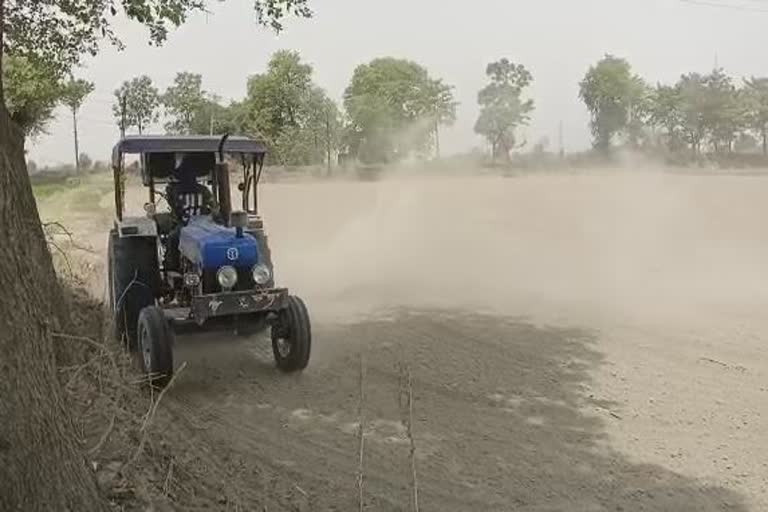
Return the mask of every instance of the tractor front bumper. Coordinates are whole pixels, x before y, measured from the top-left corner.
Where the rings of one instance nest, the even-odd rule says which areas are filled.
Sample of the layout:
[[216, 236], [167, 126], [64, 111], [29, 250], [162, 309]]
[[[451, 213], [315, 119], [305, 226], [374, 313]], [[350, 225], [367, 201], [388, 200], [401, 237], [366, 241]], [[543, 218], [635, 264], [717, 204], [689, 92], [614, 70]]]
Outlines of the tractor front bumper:
[[265, 290], [253, 290], [233, 292], [225, 292], [198, 296], [192, 298], [191, 311], [194, 320], [201, 325], [210, 318], [258, 313], [275, 312], [282, 310], [286, 307], [289, 295], [287, 289], [269, 289]]

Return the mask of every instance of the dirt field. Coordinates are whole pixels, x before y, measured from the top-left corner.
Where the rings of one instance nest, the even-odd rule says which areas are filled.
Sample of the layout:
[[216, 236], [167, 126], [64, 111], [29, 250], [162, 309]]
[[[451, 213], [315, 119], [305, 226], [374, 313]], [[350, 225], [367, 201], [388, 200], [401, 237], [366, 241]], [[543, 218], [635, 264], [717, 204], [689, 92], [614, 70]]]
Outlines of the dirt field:
[[[289, 378], [275, 371], [266, 339], [215, 339], [203, 336], [178, 341], [177, 361], [188, 363], [164, 401], [168, 432], [178, 433], [177, 460], [207, 472], [210, 488], [194, 492], [217, 495], [222, 510], [358, 510], [360, 360], [363, 364], [364, 494], [367, 510], [409, 510], [415, 464], [420, 511], [768, 511], [768, 349], [768, 178], [615, 173], [602, 175], [507, 178], [395, 179], [374, 183], [269, 184], [261, 194], [279, 279], [309, 301], [314, 331], [313, 358], [305, 374]], [[67, 192], [41, 203], [43, 218], [64, 220], [86, 242], [103, 251], [112, 203], [98, 186], [96, 191]], [[407, 375], [412, 376], [414, 460], [405, 426]]]

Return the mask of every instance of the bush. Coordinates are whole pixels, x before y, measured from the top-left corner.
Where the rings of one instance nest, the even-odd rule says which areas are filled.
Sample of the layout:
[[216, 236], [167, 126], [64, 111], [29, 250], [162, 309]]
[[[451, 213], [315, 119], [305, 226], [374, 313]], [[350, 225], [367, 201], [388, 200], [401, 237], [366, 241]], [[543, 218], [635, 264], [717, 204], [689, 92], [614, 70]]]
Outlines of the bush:
[[92, 166], [93, 162], [89, 155], [85, 153], [81, 153], [79, 156], [80, 170], [86, 172], [90, 170]]

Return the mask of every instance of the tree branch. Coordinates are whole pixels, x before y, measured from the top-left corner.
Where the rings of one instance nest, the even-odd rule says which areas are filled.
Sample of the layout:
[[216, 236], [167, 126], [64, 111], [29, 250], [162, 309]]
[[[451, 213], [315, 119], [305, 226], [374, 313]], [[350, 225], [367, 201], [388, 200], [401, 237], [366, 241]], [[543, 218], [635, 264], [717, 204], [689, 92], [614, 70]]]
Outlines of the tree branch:
[[5, 13], [5, 0], [0, 0], [0, 103], [4, 109], [5, 104], [4, 95], [3, 78], [2, 80], [3, 72], [3, 61], [5, 52], [4, 39]]

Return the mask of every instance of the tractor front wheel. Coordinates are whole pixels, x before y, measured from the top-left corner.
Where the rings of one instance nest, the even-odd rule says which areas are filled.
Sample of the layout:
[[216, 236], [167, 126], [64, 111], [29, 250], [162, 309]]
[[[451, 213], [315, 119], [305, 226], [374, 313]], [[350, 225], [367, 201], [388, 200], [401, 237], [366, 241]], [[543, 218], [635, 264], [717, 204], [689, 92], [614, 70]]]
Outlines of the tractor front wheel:
[[142, 309], [139, 315], [137, 333], [141, 369], [147, 377], [150, 385], [156, 388], [163, 388], [168, 384], [173, 374], [173, 331], [169, 325], [161, 308], [154, 306], [149, 306]]
[[299, 371], [306, 368], [309, 361], [311, 349], [311, 329], [308, 311], [304, 302], [298, 297], [290, 296], [288, 300], [288, 306], [280, 312], [278, 320], [272, 325], [271, 332], [274, 357], [278, 368], [287, 373]]

